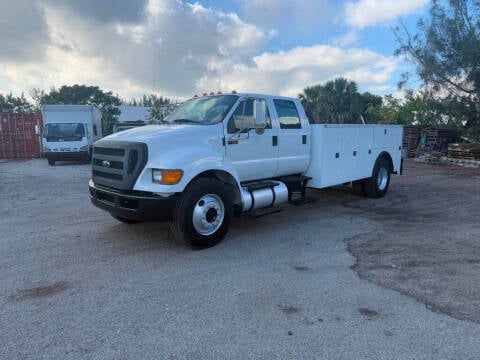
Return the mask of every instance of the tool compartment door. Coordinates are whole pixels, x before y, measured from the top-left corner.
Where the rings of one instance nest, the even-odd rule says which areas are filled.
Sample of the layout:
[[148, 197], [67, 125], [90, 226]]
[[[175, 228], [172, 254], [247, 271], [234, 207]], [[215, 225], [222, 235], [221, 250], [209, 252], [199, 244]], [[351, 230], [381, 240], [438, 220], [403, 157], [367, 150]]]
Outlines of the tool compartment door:
[[369, 177], [373, 168], [374, 156], [372, 149], [373, 141], [373, 128], [365, 125], [336, 125], [338, 124], [324, 125], [314, 124], [312, 127], [312, 145], [310, 166], [305, 175], [312, 177], [308, 184], [309, 187], [318, 188], [322, 188]]

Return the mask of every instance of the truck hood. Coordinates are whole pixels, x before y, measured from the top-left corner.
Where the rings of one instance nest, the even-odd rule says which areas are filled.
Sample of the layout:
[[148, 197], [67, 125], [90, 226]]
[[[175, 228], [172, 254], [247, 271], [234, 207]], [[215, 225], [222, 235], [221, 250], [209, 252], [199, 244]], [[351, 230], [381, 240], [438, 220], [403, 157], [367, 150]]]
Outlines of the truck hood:
[[223, 126], [222, 123], [213, 125], [169, 124], [148, 125], [127, 130], [112, 134], [103, 139], [113, 141], [126, 141], [141, 142], [146, 144], [150, 150], [171, 149], [171, 145], [185, 144], [183, 145], [200, 144], [217, 147], [219, 139], [223, 138]]

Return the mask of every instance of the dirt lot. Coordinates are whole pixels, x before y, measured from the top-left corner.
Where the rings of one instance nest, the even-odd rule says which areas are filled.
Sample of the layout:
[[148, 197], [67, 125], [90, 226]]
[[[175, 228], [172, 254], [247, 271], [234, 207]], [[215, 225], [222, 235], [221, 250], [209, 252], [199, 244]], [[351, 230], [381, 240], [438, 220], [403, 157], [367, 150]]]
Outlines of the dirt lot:
[[348, 240], [349, 249], [358, 260], [354, 268], [362, 278], [370, 280], [381, 286], [399, 291], [424, 303], [432, 310], [442, 312], [459, 319], [480, 322], [480, 169], [472, 169], [455, 166], [439, 165], [427, 165], [409, 161], [404, 174], [383, 203], [371, 201], [347, 201], [342, 204], [352, 210], [352, 214], [368, 217], [381, 223], [372, 233], [360, 235]]
[[89, 165], [63, 163], [49, 168], [45, 159], [19, 162], [0, 162], [0, 359], [380, 359], [480, 359], [480, 226], [478, 221], [480, 200], [480, 171], [450, 166], [406, 163], [404, 176], [393, 178], [389, 193], [383, 199], [369, 199], [356, 196], [346, 187], [311, 192], [319, 200], [301, 207], [286, 206], [283, 212], [253, 220], [247, 217], [234, 221], [225, 241], [210, 249], [196, 252], [173, 239], [166, 223], [122, 224], [91, 205], [88, 196]]

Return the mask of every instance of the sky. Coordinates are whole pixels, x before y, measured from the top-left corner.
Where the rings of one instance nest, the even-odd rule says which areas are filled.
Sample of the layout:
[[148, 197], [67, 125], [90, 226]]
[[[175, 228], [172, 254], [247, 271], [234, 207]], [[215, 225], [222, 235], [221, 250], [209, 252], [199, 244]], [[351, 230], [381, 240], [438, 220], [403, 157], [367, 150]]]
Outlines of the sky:
[[392, 55], [398, 46], [391, 29], [401, 22], [413, 31], [419, 18], [427, 14], [429, 0], [423, 0], [206, 0], [194, 2], [177, 0], [0, 0], [0, 93], [27, 94], [32, 88], [49, 89], [63, 85], [83, 84], [94, 85], [128, 99], [151, 93], [179, 100], [191, 97], [196, 93], [215, 91], [231, 91], [265, 93], [296, 97], [305, 87], [324, 83], [340, 76], [356, 82], [361, 92], [368, 91], [378, 95], [396, 94], [399, 76], [410, 67], [404, 60]]

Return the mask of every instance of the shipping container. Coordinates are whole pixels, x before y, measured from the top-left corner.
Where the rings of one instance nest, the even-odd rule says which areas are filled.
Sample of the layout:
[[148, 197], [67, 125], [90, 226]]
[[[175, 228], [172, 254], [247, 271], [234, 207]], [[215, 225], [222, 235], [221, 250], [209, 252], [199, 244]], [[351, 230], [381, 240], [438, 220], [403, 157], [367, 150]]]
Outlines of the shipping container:
[[14, 159], [15, 158], [37, 158], [42, 156], [42, 151], [41, 138], [43, 130], [43, 123], [41, 114], [27, 114], [0, 112], [0, 158]]

